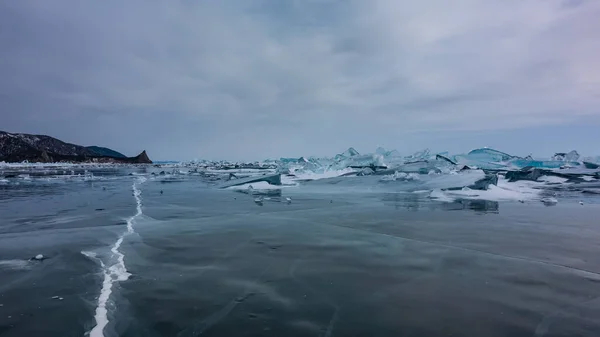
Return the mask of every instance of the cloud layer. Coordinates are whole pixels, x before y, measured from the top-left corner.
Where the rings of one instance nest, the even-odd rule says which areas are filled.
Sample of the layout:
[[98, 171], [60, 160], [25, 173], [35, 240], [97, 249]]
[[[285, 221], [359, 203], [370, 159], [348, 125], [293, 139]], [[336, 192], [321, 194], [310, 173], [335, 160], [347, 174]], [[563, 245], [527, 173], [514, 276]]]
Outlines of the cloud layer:
[[[158, 159], [221, 158], [259, 159], [284, 155], [331, 155], [351, 145], [366, 151], [381, 145], [409, 152], [425, 146], [458, 151], [491, 144], [479, 143], [496, 138], [506, 151], [521, 148], [508, 135], [527, 134], [532, 139], [528, 149], [536, 152], [535, 140], [554, 133], [558, 126], [564, 126], [554, 146], [567, 143], [583, 130], [600, 124], [600, 42], [596, 35], [600, 30], [600, 1], [445, 0], [413, 1], [380, 0], [228, 1], [37, 1], [0, 1], [0, 109], [3, 121], [1, 129], [50, 134], [76, 143], [106, 145], [132, 154], [145, 148]], [[579, 147], [593, 151], [588, 143]], [[599, 134], [590, 143], [600, 140]]]

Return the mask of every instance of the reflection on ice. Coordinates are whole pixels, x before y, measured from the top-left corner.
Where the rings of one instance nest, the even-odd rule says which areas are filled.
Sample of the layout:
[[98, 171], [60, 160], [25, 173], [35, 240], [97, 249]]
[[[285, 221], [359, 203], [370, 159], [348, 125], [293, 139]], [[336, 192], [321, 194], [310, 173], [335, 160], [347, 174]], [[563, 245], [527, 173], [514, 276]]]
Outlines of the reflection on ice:
[[461, 199], [450, 203], [444, 203], [441, 209], [448, 210], [472, 210], [477, 212], [494, 213], [499, 213], [499, 202], [495, 201], [483, 200], [478, 199], [470, 200]]

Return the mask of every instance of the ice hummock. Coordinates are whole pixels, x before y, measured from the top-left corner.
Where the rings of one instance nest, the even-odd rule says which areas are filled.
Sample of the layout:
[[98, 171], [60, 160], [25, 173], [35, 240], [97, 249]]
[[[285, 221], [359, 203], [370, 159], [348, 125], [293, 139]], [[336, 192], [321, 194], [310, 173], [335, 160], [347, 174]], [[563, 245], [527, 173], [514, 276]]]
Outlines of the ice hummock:
[[[243, 162], [196, 160], [188, 162], [173, 162], [141, 167], [131, 166], [129, 175], [146, 175], [162, 182], [180, 181], [193, 178], [202, 180], [217, 188], [240, 189], [280, 189], [286, 187], [305, 189], [317, 188], [343, 192], [350, 190], [357, 193], [376, 191], [410, 193], [432, 193], [433, 197], [443, 194], [444, 198], [431, 198], [436, 200], [447, 199], [524, 200], [535, 198], [541, 199], [542, 192], [549, 189], [574, 191], [593, 196], [600, 187], [600, 156], [582, 156], [576, 151], [558, 152], [550, 158], [541, 158], [530, 154], [523, 157], [487, 147], [475, 149], [467, 153], [455, 154], [424, 149], [410, 154], [402, 154], [396, 150], [379, 147], [373, 152], [360, 152], [351, 147], [330, 157], [287, 157], [251, 162]], [[38, 164], [32, 163], [10, 164], [0, 163], [0, 183], [3, 187], [33, 183], [40, 179], [76, 179], [92, 183], [102, 179], [106, 172], [122, 170], [122, 166], [97, 164]]]
[[[532, 155], [523, 157], [487, 147], [475, 149], [465, 154], [451, 154], [447, 152], [436, 152], [426, 149], [404, 156], [397, 151], [379, 147], [372, 153], [360, 153], [352, 148], [329, 158], [312, 158], [305, 160], [282, 160], [276, 163], [280, 171], [291, 173], [292, 178], [309, 175], [312, 179], [297, 179], [303, 181], [325, 179], [324, 184], [341, 188], [352, 186], [356, 189], [360, 181], [369, 186], [377, 184], [407, 191], [439, 191], [432, 194], [444, 193], [445, 198], [481, 198], [491, 200], [529, 200], [538, 196], [546, 188], [557, 188], [557, 186], [569, 186], [574, 189], [573, 184], [589, 184], [600, 180], [600, 165], [594, 164], [600, 161], [600, 157], [584, 157], [586, 164], [578, 158], [582, 158], [577, 151], [558, 153], [552, 158], [537, 158]], [[373, 191], [373, 187], [367, 189]]]

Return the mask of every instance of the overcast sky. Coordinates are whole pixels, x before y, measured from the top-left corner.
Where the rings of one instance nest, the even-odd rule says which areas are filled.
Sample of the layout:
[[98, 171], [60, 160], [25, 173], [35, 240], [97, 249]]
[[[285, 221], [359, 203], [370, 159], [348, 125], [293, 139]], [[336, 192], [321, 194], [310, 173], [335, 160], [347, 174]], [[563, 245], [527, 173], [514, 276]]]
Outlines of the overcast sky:
[[69, 142], [110, 147], [133, 156], [145, 148], [152, 159], [261, 159], [283, 156], [334, 155], [352, 146], [361, 152], [373, 152], [378, 145], [408, 153], [427, 147], [439, 151], [464, 152], [487, 145], [518, 155], [545, 154], [576, 149], [585, 154], [600, 154], [600, 1], [596, 0], [271, 0], [218, 1], [92, 0], [0, 0], [0, 130], [51, 135]]

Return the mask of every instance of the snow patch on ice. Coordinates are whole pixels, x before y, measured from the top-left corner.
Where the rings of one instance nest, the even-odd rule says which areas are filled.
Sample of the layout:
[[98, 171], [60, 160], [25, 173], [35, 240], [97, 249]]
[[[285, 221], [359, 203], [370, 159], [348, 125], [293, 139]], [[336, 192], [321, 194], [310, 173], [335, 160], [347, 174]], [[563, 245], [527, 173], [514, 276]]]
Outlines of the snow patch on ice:
[[446, 202], [452, 202], [458, 199], [472, 199], [494, 201], [517, 201], [534, 200], [539, 199], [541, 190], [532, 187], [540, 184], [541, 183], [527, 182], [531, 184], [520, 182], [514, 183], [510, 183], [505, 179], [499, 179], [498, 185], [490, 185], [487, 190], [475, 190], [467, 188], [463, 188], [462, 190], [444, 191], [440, 190], [433, 190], [430, 195], [430, 198]]
[[392, 174], [384, 176], [379, 180], [384, 181], [409, 181], [420, 180], [420, 178], [419, 174], [413, 173], [409, 173], [399, 172], [397, 171]]
[[560, 177], [554, 176], [542, 176], [537, 179], [537, 180], [543, 182], [556, 184], [561, 183], [568, 181], [568, 179]]
[[344, 168], [346, 169], [334, 170], [329, 170], [321, 172], [315, 172], [307, 171], [301, 172], [297, 171], [293, 172], [295, 177], [292, 177], [291, 180], [317, 180], [337, 177], [349, 173], [358, 172], [354, 169], [350, 168]]
[[15, 259], [11, 260], [0, 260], [0, 269], [17, 269], [15, 270], [29, 269], [31, 266], [29, 262], [25, 260], [22, 260]]

